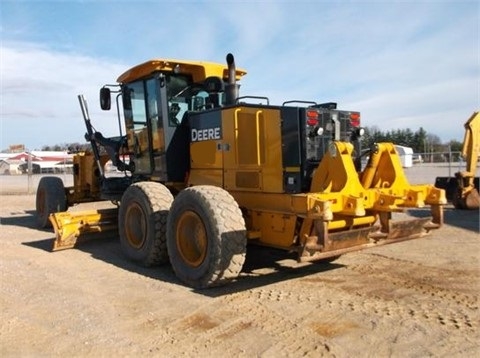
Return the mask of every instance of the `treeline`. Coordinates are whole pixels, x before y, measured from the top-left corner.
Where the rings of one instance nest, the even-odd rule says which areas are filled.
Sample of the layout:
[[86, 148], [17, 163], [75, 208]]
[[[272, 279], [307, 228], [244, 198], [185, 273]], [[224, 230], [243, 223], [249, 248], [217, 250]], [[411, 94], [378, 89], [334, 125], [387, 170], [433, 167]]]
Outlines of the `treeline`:
[[69, 144], [57, 144], [52, 146], [46, 145], [42, 146], [41, 150], [44, 151], [67, 151], [72, 153], [84, 151], [89, 150], [91, 147], [90, 143], [71, 143]]
[[412, 148], [415, 153], [433, 153], [451, 151], [461, 151], [463, 144], [455, 140], [452, 140], [447, 143], [442, 143], [439, 137], [433, 134], [429, 134], [421, 127], [415, 132], [408, 128], [406, 129], [401, 129], [382, 131], [374, 125], [373, 127], [365, 127], [365, 133], [362, 139], [362, 148], [370, 148], [374, 143], [383, 142], [391, 142], [395, 144]]

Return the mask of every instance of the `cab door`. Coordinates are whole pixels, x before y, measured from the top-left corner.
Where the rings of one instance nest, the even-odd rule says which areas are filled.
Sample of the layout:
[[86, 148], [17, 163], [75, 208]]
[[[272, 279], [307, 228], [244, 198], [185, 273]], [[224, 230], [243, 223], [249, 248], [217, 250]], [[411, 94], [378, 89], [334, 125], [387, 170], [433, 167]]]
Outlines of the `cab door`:
[[[155, 79], [151, 79], [146, 81], [139, 81], [128, 84], [123, 89], [124, 114], [125, 118], [125, 126], [127, 134], [127, 141], [135, 167], [135, 174], [151, 174], [153, 170], [153, 153], [154, 147], [159, 147], [162, 143], [157, 143], [159, 140], [159, 136], [152, 136], [153, 128], [153, 124], [158, 122], [151, 119], [152, 115], [155, 115], [157, 106], [149, 106], [149, 96], [147, 92], [147, 88], [155, 88], [148, 84]], [[156, 143], [152, 142], [155, 137]]]

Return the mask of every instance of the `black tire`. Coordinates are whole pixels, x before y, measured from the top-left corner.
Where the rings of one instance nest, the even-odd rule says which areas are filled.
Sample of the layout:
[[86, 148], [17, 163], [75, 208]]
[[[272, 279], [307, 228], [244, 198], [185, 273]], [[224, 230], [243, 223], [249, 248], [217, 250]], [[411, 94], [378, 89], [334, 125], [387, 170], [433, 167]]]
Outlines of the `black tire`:
[[53, 213], [66, 211], [68, 206], [67, 203], [67, 199], [65, 189], [63, 182], [59, 177], [47, 176], [41, 178], [36, 191], [36, 217], [37, 225], [41, 228], [48, 228], [53, 226], [49, 220], [49, 215]]
[[244, 219], [236, 201], [230, 194], [221, 188], [212, 186], [195, 186], [181, 191], [174, 201], [168, 217], [167, 232], [167, 246], [171, 264], [178, 278], [185, 283], [194, 288], [203, 288], [222, 285], [238, 276], [245, 261], [246, 247], [246, 231]]
[[168, 262], [168, 255], [166, 245], [166, 225], [168, 213], [173, 199], [171, 192], [162, 184], [154, 182], [140, 182], [129, 186], [123, 195], [120, 204], [118, 217], [120, 241], [122, 250], [129, 259], [147, 267], [162, 264]]

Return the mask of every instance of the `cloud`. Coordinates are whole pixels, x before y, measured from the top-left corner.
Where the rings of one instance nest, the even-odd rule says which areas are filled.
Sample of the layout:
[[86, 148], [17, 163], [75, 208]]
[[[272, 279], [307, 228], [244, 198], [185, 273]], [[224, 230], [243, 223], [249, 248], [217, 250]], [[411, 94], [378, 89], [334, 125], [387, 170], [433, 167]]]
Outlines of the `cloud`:
[[1, 50], [1, 114], [2, 122], [1, 147], [5, 148], [12, 143], [24, 143], [32, 149], [37, 149], [44, 145], [49, 145], [84, 141], [83, 137], [85, 130], [77, 98], [78, 94], [83, 93], [90, 101], [90, 114], [100, 129], [111, 135], [116, 134], [115, 120], [103, 120], [107, 115], [98, 109], [98, 90], [104, 83], [112, 83], [118, 74], [122, 72], [126, 66], [70, 53], [60, 53], [35, 44], [14, 42], [3, 42]]
[[[24, 4], [9, 2], [3, 5], [1, 57], [1, 113], [2, 121], [1, 148], [12, 142], [26, 142], [28, 147], [82, 140], [85, 132], [76, 95], [83, 92], [89, 101], [90, 114], [95, 124], [106, 135], [113, 135], [117, 132], [115, 115], [98, 110], [98, 90], [104, 83], [114, 83], [117, 76], [131, 66], [152, 58], [163, 57], [224, 62], [226, 53], [233, 52], [237, 66], [247, 69], [248, 75], [242, 80], [241, 95], [267, 95], [274, 105], [293, 99], [339, 102], [339, 108], [362, 111], [363, 125], [375, 125], [385, 130], [410, 127], [414, 130], [421, 127], [445, 140], [463, 138], [463, 123], [479, 105], [479, 4], [474, 2], [390, 2], [279, 2], [273, 1], [251, 2], [158, 2], [123, 3], [118, 7], [106, 2]], [[74, 11], [78, 16], [65, 16]]]
[[414, 130], [422, 127], [432, 134], [441, 135], [443, 140], [456, 139], [460, 141], [463, 137], [463, 124], [476, 108], [472, 107], [476, 100], [475, 94], [467, 90], [475, 88], [475, 78], [464, 78], [462, 79], [453, 79], [447, 82], [419, 85], [412, 88], [403, 88], [396, 90], [365, 97], [357, 101], [348, 102], [348, 106], [354, 108], [362, 108], [364, 125], [371, 126], [376, 126], [383, 130], [402, 128], [410, 128]]
[[268, 62], [259, 59], [258, 64], [249, 68], [249, 75], [243, 88], [252, 88], [256, 95], [268, 95], [274, 103], [281, 103], [287, 99], [305, 99], [319, 102], [334, 101], [342, 108], [362, 111], [364, 125], [375, 125], [384, 130], [410, 127], [414, 130], [421, 127], [445, 141], [463, 138], [463, 124], [475, 110], [479, 110], [479, 5], [474, 3], [444, 4], [419, 3], [367, 4], [362, 3], [349, 6], [326, 6], [326, 11], [317, 12], [291, 11], [291, 17], [301, 18], [285, 37], [284, 46], [267, 54]]

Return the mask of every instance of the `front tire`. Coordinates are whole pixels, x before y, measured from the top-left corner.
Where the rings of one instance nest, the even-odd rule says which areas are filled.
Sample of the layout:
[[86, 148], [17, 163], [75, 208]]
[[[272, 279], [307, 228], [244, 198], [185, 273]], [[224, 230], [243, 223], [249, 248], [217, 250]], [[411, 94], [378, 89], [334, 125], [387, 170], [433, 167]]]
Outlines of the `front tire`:
[[184, 190], [175, 198], [168, 217], [167, 230], [167, 246], [171, 264], [178, 278], [185, 283], [195, 288], [203, 288], [221, 285], [238, 276], [245, 260], [246, 248], [246, 231], [244, 219], [236, 201], [230, 194], [221, 188], [212, 186], [194, 186]]
[[60, 178], [52, 176], [41, 177], [38, 185], [36, 195], [36, 215], [37, 225], [41, 228], [46, 228], [53, 227], [49, 219], [49, 215], [53, 213], [66, 211], [68, 206], [67, 203], [67, 199], [65, 189], [63, 182]]
[[128, 187], [122, 197], [118, 217], [120, 241], [123, 253], [130, 259], [146, 267], [162, 264], [168, 262], [168, 255], [166, 245], [166, 225], [168, 213], [173, 199], [171, 192], [162, 184], [154, 182], [139, 182]]

